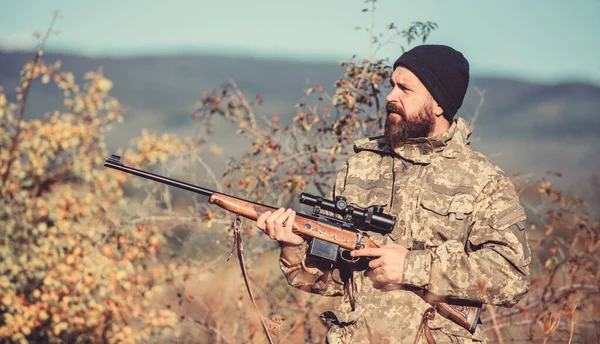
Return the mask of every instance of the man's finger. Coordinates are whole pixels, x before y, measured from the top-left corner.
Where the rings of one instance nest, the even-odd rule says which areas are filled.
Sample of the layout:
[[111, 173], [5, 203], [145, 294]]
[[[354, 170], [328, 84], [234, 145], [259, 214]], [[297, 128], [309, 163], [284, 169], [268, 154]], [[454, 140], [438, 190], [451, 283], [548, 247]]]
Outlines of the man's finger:
[[379, 247], [382, 248], [397, 248], [401, 246], [397, 244], [392, 242], [389, 242], [384, 245]]
[[275, 224], [280, 225], [282, 226], [287, 219], [288, 219], [291, 214], [292, 209], [288, 209], [280, 216], [275, 220]]
[[375, 279], [377, 283], [386, 284], [390, 282], [387, 277], [383, 274], [381, 274], [375, 273]]
[[378, 259], [371, 260], [368, 265], [370, 269], [375, 269], [383, 265], [383, 261], [382, 260], [378, 258]]
[[285, 231], [284, 222], [289, 221], [289, 217], [291, 212], [291, 210], [287, 210], [275, 220], [274, 224], [273, 233], [276, 240], [280, 240], [284, 238], [285, 235]]
[[284, 212], [285, 214], [286, 209], [282, 207], [279, 208], [273, 213], [275, 218], [281, 216]]
[[274, 212], [272, 212], [270, 216], [266, 219], [266, 223], [270, 226], [272, 226], [275, 220], [284, 212], [284, 208], [280, 208]]
[[262, 230], [265, 229], [266, 221], [266, 219], [270, 216], [272, 212], [271, 211], [267, 211], [267, 212], [262, 213], [258, 218], [256, 222], [256, 226], [260, 229]]
[[363, 248], [365, 249], [360, 249], [351, 251], [351, 256], [354, 257], [365, 257], [363, 256], [372, 257], [377, 257], [381, 256], [384, 252], [381, 248]]
[[286, 221], [285, 228], [285, 232], [290, 233], [292, 232], [293, 224], [295, 220], [296, 215], [295, 211], [292, 210], [290, 215]]

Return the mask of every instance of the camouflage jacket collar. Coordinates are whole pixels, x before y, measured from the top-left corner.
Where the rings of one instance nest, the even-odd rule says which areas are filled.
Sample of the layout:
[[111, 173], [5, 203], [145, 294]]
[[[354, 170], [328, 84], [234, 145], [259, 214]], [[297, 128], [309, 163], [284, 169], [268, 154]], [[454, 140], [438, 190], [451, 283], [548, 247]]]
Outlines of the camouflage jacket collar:
[[410, 139], [403, 145], [394, 149], [385, 138], [381, 136], [366, 138], [356, 141], [354, 147], [355, 152], [367, 150], [384, 154], [399, 156], [414, 163], [429, 164], [432, 158], [438, 155], [448, 158], [456, 158], [460, 150], [468, 144], [471, 130], [465, 120], [461, 118], [456, 118], [453, 122], [449, 130], [439, 135], [432, 137]]

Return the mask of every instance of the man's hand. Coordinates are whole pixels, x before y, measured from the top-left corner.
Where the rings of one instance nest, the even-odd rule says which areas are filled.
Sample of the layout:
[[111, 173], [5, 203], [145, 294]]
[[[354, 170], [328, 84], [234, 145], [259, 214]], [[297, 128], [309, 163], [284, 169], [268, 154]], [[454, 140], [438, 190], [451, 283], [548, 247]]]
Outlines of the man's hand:
[[377, 257], [369, 262], [369, 266], [371, 270], [367, 271], [367, 275], [372, 281], [375, 288], [382, 289], [388, 288], [390, 284], [395, 285], [400, 285], [402, 281], [405, 257], [408, 251], [405, 247], [395, 244], [387, 244], [378, 248], [366, 248], [352, 251], [350, 256], [357, 257]]
[[256, 226], [271, 238], [285, 244], [295, 245], [299, 245], [303, 243], [304, 239], [298, 235], [292, 232], [293, 224], [297, 213], [291, 209], [280, 208], [274, 212], [266, 212], [260, 215], [257, 220]]

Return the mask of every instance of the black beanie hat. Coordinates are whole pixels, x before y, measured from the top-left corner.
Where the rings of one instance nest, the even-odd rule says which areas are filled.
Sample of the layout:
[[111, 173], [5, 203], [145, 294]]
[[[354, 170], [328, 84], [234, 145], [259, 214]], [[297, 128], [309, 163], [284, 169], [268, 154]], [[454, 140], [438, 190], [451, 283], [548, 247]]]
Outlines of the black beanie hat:
[[467, 89], [469, 81], [469, 64], [463, 54], [452, 48], [444, 45], [419, 45], [401, 55], [396, 61], [393, 66], [394, 71], [399, 65], [407, 68], [417, 76], [444, 111], [444, 117], [451, 122], [455, 114], [462, 105]]

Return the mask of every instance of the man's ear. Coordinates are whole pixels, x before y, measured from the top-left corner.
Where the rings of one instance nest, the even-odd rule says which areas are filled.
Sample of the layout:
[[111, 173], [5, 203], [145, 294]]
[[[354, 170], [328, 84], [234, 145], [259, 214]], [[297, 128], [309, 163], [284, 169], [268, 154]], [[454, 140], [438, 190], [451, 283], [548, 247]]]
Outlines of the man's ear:
[[439, 117], [443, 115], [444, 111], [441, 107], [437, 102], [438, 101], [433, 100], [433, 110], [436, 117]]

